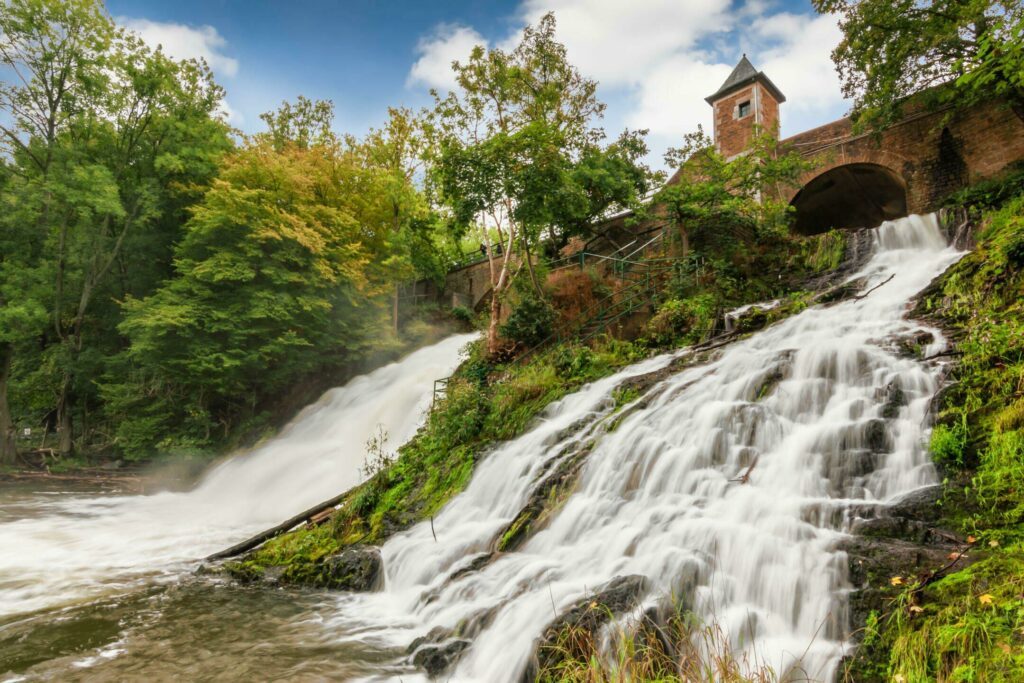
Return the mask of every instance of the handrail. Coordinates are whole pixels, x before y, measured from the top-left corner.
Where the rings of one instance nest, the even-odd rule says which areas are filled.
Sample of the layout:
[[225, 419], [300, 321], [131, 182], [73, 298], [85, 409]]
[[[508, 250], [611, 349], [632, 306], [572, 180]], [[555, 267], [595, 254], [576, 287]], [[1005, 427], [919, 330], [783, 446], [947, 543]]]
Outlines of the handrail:
[[635, 255], [636, 253], [641, 252], [656, 241], [664, 238], [665, 231], [663, 230], [650, 240], [640, 247], [629, 254], [626, 258], [628, 259]]
[[609, 254], [608, 256], [613, 256], [618, 253], [626, 249], [636, 243], [640, 239], [637, 237], [625, 245], [617, 249]]

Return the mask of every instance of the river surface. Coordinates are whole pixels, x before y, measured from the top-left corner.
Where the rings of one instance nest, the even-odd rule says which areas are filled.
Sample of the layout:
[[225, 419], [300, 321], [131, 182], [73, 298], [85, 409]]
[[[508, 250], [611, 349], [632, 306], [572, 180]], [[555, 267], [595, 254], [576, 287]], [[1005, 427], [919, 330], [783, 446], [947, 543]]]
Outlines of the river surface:
[[[0, 488], [0, 668], [10, 680], [423, 680], [406, 653], [410, 643], [426, 635], [462, 652], [441, 681], [518, 681], [529, 669], [535, 640], [552, 618], [621, 576], [645, 578], [634, 613], [619, 616], [620, 624], [649, 610], [678, 606], [721, 628], [734, 654], [752, 670], [768, 667], [783, 681], [831, 681], [850, 644], [846, 558], [837, 547], [857, 515], [937, 480], [926, 449], [930, 404], [941, 382], [941, 363], [920, 361], [904, 349], [918, 343], [922, 356], [933, 356], [947, 346], [940, 332], [905, 318], [912, 297], [962, 255], [947, 245], [934, 216], [910, 216], [874, 230], [872, 256], [852, 277], [863, 295], [828, 306], [815, 306], [723, 349], [708, 361], [662, 378], [623, 412], [613, 396], [623, 381], [659, 370], [689, 353], [686, 349], [639, 362], [558, 401], [521, 437], [496, 446], [479, 464], [468, 486], [431, 520], [395, 535], [381, 548], [386, 571], [382, 591], [367, 595], [246, 587], [192, 574], [198, 559], [333, 495], [358, 480], [366, 439], [383, 423], [396, 445], [415, 433], [435, 378], [447, 375], [469, 337], [450, 339], [330, 392], [273, 442], [218, 466], [192, 492], [140, 495]], [[583, 463], [572, 493], [513, 552], [493, 553], [496, 542], [549, 473], [577, 459]]]
[[351, 677], [372, 648], [338, 642], [335, 631], [322, 627], [334, 597], [310, 592], [248, 589], [192, 575], [200, 559], [338, 494], [361, 480], [368, 439], [384, 431], [390, 451], [413, 436], [432, 400], [434, 380], [448, 376], [458, 363], [463, 348], [477, 335], [456, 335], [328, 392], [317, 402], [303, 411], [277, 438], [217, 465], [190, 491], [166, 491], [140, 496], [131, 491], [60, 482], [0, 482], [0, 680], [216, 680], [341, 680]]

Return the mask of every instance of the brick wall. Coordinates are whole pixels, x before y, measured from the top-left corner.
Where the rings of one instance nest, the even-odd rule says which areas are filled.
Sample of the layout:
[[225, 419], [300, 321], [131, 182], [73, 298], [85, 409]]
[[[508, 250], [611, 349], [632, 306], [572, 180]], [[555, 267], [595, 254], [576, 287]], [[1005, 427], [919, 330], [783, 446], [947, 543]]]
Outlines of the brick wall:
[[[782, 140], [779, 147], [794, 149], [819, 160], [815, 169], [803, 178], [803, 184], [833, 168], [851, 163], [875, 163], [891, 169], [907, 184], [908, 211], [918, 213], [934, 210], [949, 193], [965, 185], [996, 174], [1010, 163], [1024, 159], [1024, 125], [1008, 107], [996, 100], [962, 112], [953, 113], [946, 111], [914, 115], [878, 134], [853, 135], [850, 119], [843, 119]], [[785, 193], [789, 200], [798, 192], [798, 187]]]
[[[766, 88], [757, 82], [714, 102], [714, 137], [719, 151], [728, 158], [747, 150], [753, 136], [755, 122], [759, 120], [761, 127], [769, 131], [775, 130], [779, 120], [779, 105]], [[748, 100], [751, 104], [751, 113], [743, 118], [736, 117], [739, 104]], [[755, 112], [755, 104], [759, 111]]]

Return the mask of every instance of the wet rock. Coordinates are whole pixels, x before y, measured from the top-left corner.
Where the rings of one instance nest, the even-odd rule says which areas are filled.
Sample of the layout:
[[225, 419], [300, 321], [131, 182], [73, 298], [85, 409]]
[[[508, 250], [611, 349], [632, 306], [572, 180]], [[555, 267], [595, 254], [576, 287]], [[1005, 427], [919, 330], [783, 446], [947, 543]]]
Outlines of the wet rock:
[[430, 677], [435, 678], [447, 671], [455, 664], [458, 658], [466, 648], [470, 645], [470, 641], [462, 639], [455, 639], [435, 645], [423, 645], [413, 655], [412, 660], [413, 664], [425, 670]]
[[263, 583], [272, 586], [280, 585], [285, 572], [287, 568], [286, 566], [271, 566], [264, 569], [260, 578]]
[[500, 552], [511, 552], [516, 550], [534, 533], [540, 528], [553, 512], [557, 510], [576, 484], [583, 462], [590, 451], [589, 447], [584, 446], [559, 462], [547, 476], [536, 486], [526, 504], [498, 537], [495, 549]]
[[579, 600], [545, 629], [537, 642], [534, 659], [525, 671], [521, 680], [533, 682], [541, 672], [551, 669], [566, 657], [588, 657], [592, 652], [600, 630], [611, 619], [635, 608], [647, 590], [648, 583], [645, 577], [636, 575], [613, 578], [593, 595]]
[[[905, 584], [916, 581], [918, 577], [948, 566], [950, 555], [964, 548], [962, 540], [955, 534], [937, 525], [941, 515], [937, 503], [942, 494], [942, 485], [934, 485], [911, 493], [891, 505], [878, 508], [872, 518], [857, 520], [851, 529], [855, 535], [839, 545], [848, 555], [848, 578], [854, 589], [850, 598], [851, 617], [855, 632], [862, 626], [872, 610], [884, 613], [892, 597], [900, 589], [891, 585], [892, 577], [900, 577]], [[962, 561], [966, 564], [972, 559], [966, 556]]]
[[412, 655], [424, 645], [435, 645], [453, 637], [453, 630], [445, 627], [438, 626], [431, 629], [428, 633], [413, 640], [406, 650], [406, 654]]
[[864, 444], [871, 452], [878, 453], [883, 453], [891, 450], [890, 437], [886, 424], [883, 420], [870, 420], [864, 429]]
[[892, 346], [899, 357], [906, 358], [920, 359], [924, 357], [924, 350], [935, 341], [934, 335], [927, 331], [921, 331], [909, 337], [905, 336], [889, 340]]
[[816, 304], [830, 305], [840, 302], [858, 295], [863, 288], [866, 282], [864, 277], [859, 279], [845, 282], [827, 289], [815, 297], [813, 301]]
[[894, 381], [885, 388], [885, 401], [881, 410], [881, 416], [886, 419], [893, 419], [898, 417], [901, 408], [907, 405], [907, 399], [905, 394], [896, 381]]
[[363, 592], [374, 590], [377, 586], [382, 568], [382, 560], [379, 548], [372, 546], [353, 546], [331, 556], [324, 562], [323, 577], [323, 583], [324, 587], [340, 590]]

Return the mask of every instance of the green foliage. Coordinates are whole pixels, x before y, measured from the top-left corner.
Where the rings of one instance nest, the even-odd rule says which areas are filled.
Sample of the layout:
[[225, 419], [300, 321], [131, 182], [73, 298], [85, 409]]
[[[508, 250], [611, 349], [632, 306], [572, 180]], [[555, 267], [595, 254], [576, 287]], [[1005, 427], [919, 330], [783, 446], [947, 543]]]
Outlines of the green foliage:
[[1011, 257], [1024, 232], [1024, 195], [1012, 196], [988, 184], [960, 194], [961, 202], [982, 209], [977, 249], [951, 268], [919, 306], [917, 313], [935, 317], [957, 338], [960, 355], [948, 390], [943, 393], [937, 424], [930, 439], [933, 456], [947, 471], [946, 505], [947, 523], [958, 525], [974, 545], [966, 554], [976, 562], [928, 585], [910, 584], [876, 623], [871, 640], [862, 646], [875, 673], [892, 681], [1014, 681], [1024, 679], [1024, 652], [1020, 636], [1024, 623], [1024, 448], [1024, 402], [1021, 395], [1024, 361], [1024, 270]]
[[967, 444], [967, 430], [966, 421], [962, 419], [950, 425], [940, 424], [933, 429], [930, 441], [930, 450], [935, 461], [940, 465], [949, 466], [963, 467], [965, 463], [965, 451]]
[[945, 202], [946, 206], [965, 207], [975, 209], [989, 209], [997, 207], [1014, 197], [1024, 194], [1024, 163], [1017, 163], [997, 176], [974, 184], [958, 191], [949, 196]]
[[169, 450], [196, 452], [218, 447], [244, 431], [266, 431], [269, 399], [318, 371], [331, 371], [360, 359], [372, 342], [375, 350], [397, 347], [386, 299], [403, 280], [444, 275], [443, 223], [414, 183], [426, 139], [420, 121], [404, 110], [392, 110], [387, 124], [360, 139], [331, 133], [332, 104], [302, 98], [264, 116], [270, 131], [245, 139], [237, 150], [220, 112], [223, 93], [204, 62], [174, 60], [115, 23], [98, 0], [11, 0], [0, 11], [0, 63], [11, 77], [0, 81], [0, 382], [0, 434], [55, 418], [61, 453], [112, 451], [138, 459]]
[[805, 242], [804, 263], [812, 272], [819, 273], [834, 270], [840, 266], [845, 255], [846, 247], [846, 234], [841, 231], [832, 229], [828, 232], [806, 238]]
[[474, 321], [474, 315], [471, 310], [464, 306], [454, 306], [450, 312], [451, 316], [458, 321], [468, 325], [472, 325]]
[[645, 327], [645, 336], [649, 343], [655, 346], [664, 346], [696, 342], [708, 337], [713, 330], [719, 312], [719, 308], [716, 297], [709, 292], [684, 299], [671, 298], [662, 303], [658, 310]]
[[501, 334], [503, 338], [519, 343], [527, 347], [535, 346], [545, 340], [552, 332], [556, 315], [551, 305], [546, 301], [530, 291], [520, 295], [509, 316], [501, 326]]
[[[717, 149], [710, 138], [699, 127], [696, 132], [686, 136], [683, 147], [669, 150], [665, 156], [667, 165], [681, 170], [677, 180], [667, 185], [655, 196], [654, 201], [666, 209], [670, 220], [680, 231], [686, 241], [734, 239], [738, 236], [750, 241], [756, 238], [777, 238], [787, 233], [788, 202], [776, 198], [779, 187], [796, 186], [802, 174], [812, 167], [812, 162], [795, 152], [780, 154], [774, 132], [757, 131], [747, 153], [728, 160]], [[684, 243], [684, 253], [690, 245]]]
[[47, 412], [56, 411], [60, 451], [66, 455], [73, 449], [74, 416], [100, 413], [96, 379], [117, 363], [110, 361], [124, 345], [115, 329], [120, 315], [117, 301], [130, 294], [147, 295], [168, 273], [171, 249], [190, 204], [208, 185], [230, 143], [229, 131], [217, 111], [223, 93], [204, 64], [193, 61], [176, 62], [117, 25], [94, 0], [12, 0], [0, 13], [0, 59], [7, 73], [21, 76], [0, 82], [0, 140], [11, 171], [0, 189], [0, 278], [0, 316], [13, 357], [10, 381], [13, 409], [19, 422], [33, 425]]
[[517, 264], [525, 264], [538, 297], [541, 293], [531, 256], [539, 253], [542, 233], [564, 240], [574, 232], [586, 230], [592, 220], [610, 208], [639, 204], [653, 176], [640, 161], [647, 151], [642, 134], [626, 132], [614, 144], [602, 145], [604, 133], [593, 125], [605, 108], [596, 98], [596, 82], [583, 77], [567, 59], [565, 47], [555, 40], [555, 19], [547, 13], [536, 26], [528, 26], [514, 50], [475, 48], [467, 61], [453, 64], [457, 86], [443, 97], [436, 93], [430, 128], [432, 139], [427, 179], [439, 202], [449, 209], [455, 238], [461, 239], [470, 228], [479, 233], [480, 243], [489, 245], [488, 256], [493, 259], [498, 246], [504, 258], [494, 265], [488, 344], [489, 354], [498, 352], [498, 329], [504, 296], [513, 283]]
[[949, 105], [967, 107], [999, 97], [1006, 97], [1020, 117], [1024, 116], [1024, 10], [1019, 2], [990, 0], [813, 0], [818, 12], [838, 14], [844, 37], [832, 54], [841, 76], [844, 94], [854, 100], [854, 116], [860, 124], [878, 126], [893, 122], [902, 116], [906, 97], [933, 86], [943, 86], [924, 93], [918, 98], [927, 106]]

